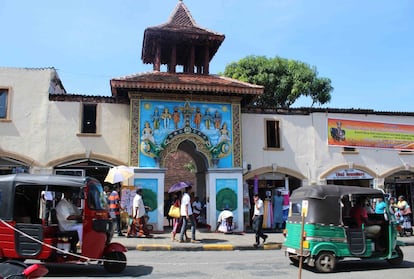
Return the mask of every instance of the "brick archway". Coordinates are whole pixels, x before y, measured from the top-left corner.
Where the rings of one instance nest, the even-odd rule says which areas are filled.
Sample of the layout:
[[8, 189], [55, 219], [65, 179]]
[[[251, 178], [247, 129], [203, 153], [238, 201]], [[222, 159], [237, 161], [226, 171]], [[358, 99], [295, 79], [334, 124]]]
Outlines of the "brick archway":
[[212, 165], [212, 159], [209, 151], [205, 145], [205, 142], [198, 136], [194, 134], [185, 134], [174, 137], [169, 143], [167, 147], [160, 153], [160, 165], [161, 167], [165, 166], [165, 160], [168, 156], [168, 154], [175, 152], [179, 149], [188, 153], [193, 157], [197, 157], [197, 163], [203, 163], [198, 161], [204, 161], [205, 169]]
[[[169, 187], [176, 182], [181, 181], [189, 181], [193, 183], [193, 190], [198, 197], [205, 197], [206, 193], [206, 182], [205, 175], [207, 170], [212, 163], [210, 154], [203, 140], [195, 134], [185, 134], [176, 137], [168, 144], [167, 148], [162, 151], [160, 155], [160, 167], [167, 169], [165, 177], [165, 191], [167, 192]], [[187, 164], [193, 164], [194, 168], [192, 169], [185, 166]]]

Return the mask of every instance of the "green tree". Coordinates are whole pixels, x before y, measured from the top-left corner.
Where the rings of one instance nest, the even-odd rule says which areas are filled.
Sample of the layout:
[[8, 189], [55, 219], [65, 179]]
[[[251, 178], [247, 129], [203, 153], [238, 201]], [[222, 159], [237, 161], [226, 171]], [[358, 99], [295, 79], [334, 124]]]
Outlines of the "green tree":
[[277, 107], [288, 108], [301, 96], [311, 97], [312, 105], [328, 103], [331, 99], [330, 94], [333, 90], [330, 79], [319, 77], [316, 68], [302, 62], [278, 57], [272, 58], [268, 58], [264, 56], [248, 56], [238, 61], [227, 65], [223, 74], [224, 76], [250, 83], [264, 86], [264, 94], [254, 99], [250, 105], [260, 107]]

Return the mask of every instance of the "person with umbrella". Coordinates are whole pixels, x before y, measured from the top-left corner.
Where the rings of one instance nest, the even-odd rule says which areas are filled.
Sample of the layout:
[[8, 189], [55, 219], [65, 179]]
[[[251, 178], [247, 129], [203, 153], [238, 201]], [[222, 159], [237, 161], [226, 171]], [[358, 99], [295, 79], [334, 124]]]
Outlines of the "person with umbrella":
[[[177, 182], [171, 186], [168, 192], [169, 194], [174, 193], [174, 200], [173, 205], [180, 208], [180, 213], [181, 211], [181, 204], [182, 194], [181, 190], [188, 186], [189, 184], [185, 182]], [[173, 218], [173, 227], [171, 240], [175, 242], [175, 237], [177, 233], [177, 232], [181, 232], [182, 224], [182, 218], [181, 216], [178, 218]], [[188, 238], [186, 234], [186, 232], [184, 236], [187, 241]]]
[[[173, 218], [173, 229], [171, 233], [172, 234], [171, 239], [173, 241], [175, 241], [175, 237], [177, 233], [177, 232], [181, 232], [182, 224], [182, 218], [180, 217], [178, 218]], [[177, 191], [175, 195], [175, 199], [173, 205], [180, 208], [182, 195], [181, 191]], [[188, 238], [185, 232], [184, 237], [186, 241]]]
[[186, 232], [187, 223], [190, 222], [191, 224], [191, 242], [193, 243], [197, 243], [200, 241], [196, 240], [195, 231], [196, 227], [193, 213], [192, 209], [191, 200], [189, 193], [193, 186], [189, 185], [185, 187], [185, 191], [181, 200], [181, 207], [180, 209], [181, 213], [182, 225], [180, 233], [180, 238], [179, 242], [181, 243], [184, 242], [184, 236]]

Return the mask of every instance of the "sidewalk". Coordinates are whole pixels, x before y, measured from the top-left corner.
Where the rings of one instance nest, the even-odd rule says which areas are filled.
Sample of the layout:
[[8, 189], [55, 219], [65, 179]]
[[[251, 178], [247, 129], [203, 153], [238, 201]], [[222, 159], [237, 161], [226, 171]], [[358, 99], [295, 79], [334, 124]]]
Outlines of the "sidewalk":
[[[164, 232], [154, 233], [152, 238], [132, 238], [120, 237], [115, 234], [113, 238], [113, 242], [118, 242], [124, 245], [129, 250], [152, 251], [207, 251], [211, 250], [218, 251], [241, 250], [280, 250], [284, 241], [284, 237], [282, 233], [269, 232], [265, 232], [268, 236], [265, 245], [261, 244], [258, 248], [253, 247], [255, 240], [255, 234], [252, 232], [248, 232], [228, 234], [210, 232], [203, 229], [196, 229], [196, 239], [201, 241], [197, 243], [186, 242], [182, 243], [178, 243], [179, 236], [177, 233], [176, 237], [176, 241], [171, 241], [171, 235], [170, 231], [167, 227]], [[408, 246], [414, 246], [414, 236], [409, 237], [398, 237], [398, 240], [402, 241]]]
[[[258, 248], [253, 247], [255, 240], [255, 233], [246, 232], [229, 234], [210, 232], [203, 229], [196, 229], [196, 239], [200, 241], [199, 243], [194, 243], [188, 242], [180, 243], [178, 242], [179, 234], [176, 235], [176, 241], [172, 241], [170, 231], [167, 227], [164, 232], [153, 233], [153, 238], [133, 238], [119, 237], [116, 233], [113, 238], [113, 242], [118, 242], [123, 244], [129, 250], [152, 251], [202, 251], [213, 250], [217, 251], [234, 250], [276, 250], [280, 249], [284, 238], [282, 233], [264, 233], [268, 235], [265, 245], [261, 244]], [[187, 230], [187, 235], [191, 235], [191, 232]]]

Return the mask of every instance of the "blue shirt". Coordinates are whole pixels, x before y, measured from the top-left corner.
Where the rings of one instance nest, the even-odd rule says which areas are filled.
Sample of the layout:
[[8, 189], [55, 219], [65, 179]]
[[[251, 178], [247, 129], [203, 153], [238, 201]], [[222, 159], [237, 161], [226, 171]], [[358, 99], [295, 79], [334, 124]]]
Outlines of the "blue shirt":
[[375, 208], [375, 213], [378, 214], [383, 214], [385, 212], [385, 208], [387, 207], [386, 203], [383, 201], [379, 202], [377, 202]]

